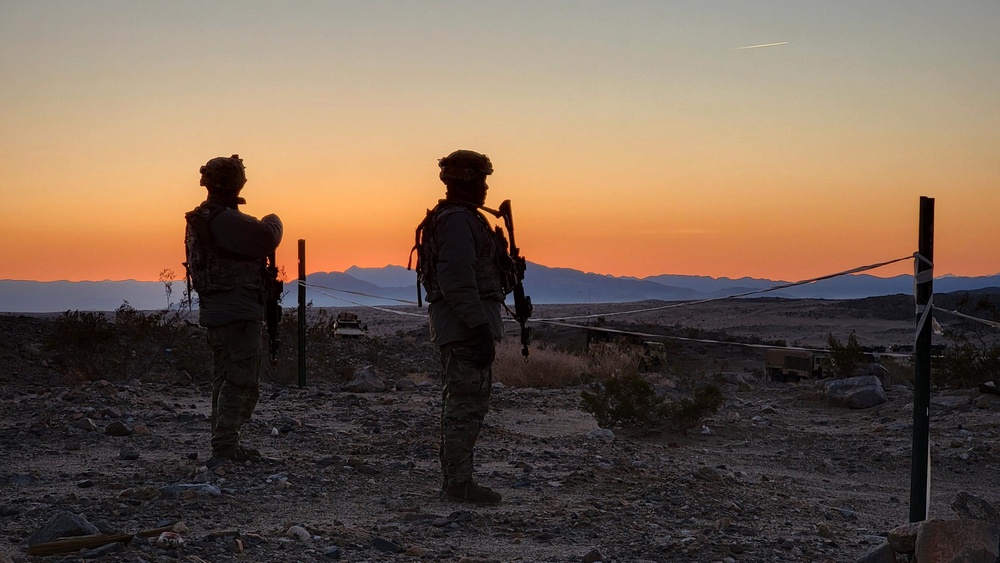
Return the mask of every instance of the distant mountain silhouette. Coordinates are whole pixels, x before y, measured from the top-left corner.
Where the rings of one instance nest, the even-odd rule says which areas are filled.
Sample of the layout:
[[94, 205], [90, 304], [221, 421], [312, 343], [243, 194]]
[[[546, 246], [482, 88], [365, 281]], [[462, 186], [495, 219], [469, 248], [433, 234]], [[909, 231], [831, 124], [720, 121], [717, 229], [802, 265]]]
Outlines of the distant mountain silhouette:
[[[525, 281], [526, 291], [535, 303], [603, 303], [651, 300], [676, 301], [723, 297], [776, 286], [788, 282], [744, 277], [736, 279], [701, 276], [661, 275], [644, 278], [620, 277], [529, 263]], [[58, 281], [47, 282], [0, 280], [0, 312], [60, 312], [68, 310], [112, 311], [126, 301], [139, 310], [162, 310], [167, 302], [164, 284], [160, 282], [119, 281], [79, 282]], [[399, 266], [390, 265], [380, 268], [351, 267], [345, 272], [318, 272], [307, 275], [307, 298], [314, 306], [401, 305], [397, 300], [416, 301], [416, 273]], [[899, 294], [913, 295], [913, 281], [910, 275], [881, 278], [863, 274], [836, 278], [761, 294], [770, 297], [838, 299], [853, 299]], [[934, 289], [937, 294], [1000, 287], [1000, 274], [992, 276], [970, 277], [946, 276], [935, 280]], [[284, 307], [295, 307], [297, 296], [297, 280], [290, 280], [286, 285]], [[184, 281], [173, 282], [172, 302], [175, 309], [184, 291]]]
[[[117, 281], [86, 281], [78, 282], [62, 281], [40, 282], [34, 281], [0, 280], [0, 312], [61, 312], [70, 310], [93, 311], [114, 311], [126, 301], [136, 309], [145, 310], [163, 309], [168, 305], [164, 285], [159, 282], [142, 282], [133, 280]], [[184, 291], [184, 281], [173, 282], [173, 302], [179, 301]]]

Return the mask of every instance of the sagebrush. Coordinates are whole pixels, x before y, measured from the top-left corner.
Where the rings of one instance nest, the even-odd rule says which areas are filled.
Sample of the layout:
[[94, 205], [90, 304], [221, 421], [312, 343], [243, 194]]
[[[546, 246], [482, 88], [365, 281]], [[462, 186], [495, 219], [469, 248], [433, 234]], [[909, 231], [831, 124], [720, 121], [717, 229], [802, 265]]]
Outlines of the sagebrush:
[[685, 431], [697, 426], [721, 408], [723, 401], [721, 390], [711, 383], [695, 388], [691, 396], [670, 401], [658, 395], [651, 383], [639, 374], [630, 374], [611, 378], [596, 390], [582, 392], [582, 409], [594, 416], [601, 427], [651, 431], [664, 429], [678, 431]]

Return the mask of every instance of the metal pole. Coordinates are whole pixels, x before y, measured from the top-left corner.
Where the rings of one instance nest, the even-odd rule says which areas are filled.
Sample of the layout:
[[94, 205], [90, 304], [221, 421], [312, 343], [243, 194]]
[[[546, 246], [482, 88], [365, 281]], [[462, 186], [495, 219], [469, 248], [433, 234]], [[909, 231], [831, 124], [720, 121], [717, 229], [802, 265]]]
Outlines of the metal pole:
[[914, 392], [913, 434], [911, 465], [910, 522], [926, 521], [929, 512], [930, 482], [929, 421], [931, 361], [933, 274], [934, 205], [934, 198], [920, 197], [918, 256], [915, 269], [916, 333], [914, 352], [914, 363], [915, 369]]
[[298, 239], [298, 246], [298, 334], [297, 342], [298, 374], [298, 386], [301, 388], [306, 386], [306, 293], [305, 239]]

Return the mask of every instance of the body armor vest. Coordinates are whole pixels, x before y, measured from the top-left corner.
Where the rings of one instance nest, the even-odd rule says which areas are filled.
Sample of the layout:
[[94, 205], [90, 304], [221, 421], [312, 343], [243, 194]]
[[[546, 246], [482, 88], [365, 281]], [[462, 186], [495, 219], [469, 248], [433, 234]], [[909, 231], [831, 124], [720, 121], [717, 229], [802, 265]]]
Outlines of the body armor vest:
[[185, 240], [186, 260], [184, 264], [192, 286], [200, 295], [204, 294], [232, 290], [240, 287], [263, 292], [262, 261], [255, 258], [249, 258], [226, 250], [218, 246], [210, 229], [210, 221], [227, 208], [222, 204], [214, 202], [206, 202], [186, 214], [187, 222]]
[[437, 227], [443, 217], [457, 213], [467, 213], [475, 216], [475, 225], [481, 227], [475, 238], [479, 243], [475, 267], [476, 282], [480, 298], [501, 301], [513, 290], [513, 263], [507, 251], [507, 242], [500, 228], [494, 230], [483, 215], [461, 204], [440, 204], [429, 212], [420, 232], [420, 242], [417, 247], [418, 257], [418, 274], [426, 291], [426, 301], [433, 302], [441, 299], [442, 295], [435, 271], [439, 253], [439, 243], [437, 239]]

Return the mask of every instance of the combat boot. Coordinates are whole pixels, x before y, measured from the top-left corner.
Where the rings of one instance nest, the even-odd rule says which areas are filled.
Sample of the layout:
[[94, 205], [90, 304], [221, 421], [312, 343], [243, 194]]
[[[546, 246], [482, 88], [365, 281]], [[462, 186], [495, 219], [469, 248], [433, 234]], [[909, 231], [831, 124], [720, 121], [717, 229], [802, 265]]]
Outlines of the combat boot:
[[246, 448], [242, 446], [237, 446], [234, 453], [234, 459], [238, 461], [249, 461], [257, 463], [263, 460], [263, 456], [258, 450], [251, 448]]
[[258, 450], [250, 448], [245, 448], [239, 445], [214, 451], [212, 456], [205, 464], [211, 469], [228, 462], [236, 462], [241, 463], [249, 461], [254, 463], [258, 463], [262, 461], [263, 457]]
[[499, 504], [502, 500], [502, 495], [487, 487], [478, 484], [472, 479], [460, 484], [453, 484], [446, 487], [443, 493], [447, 499], [480, 504], [494, 505]]

